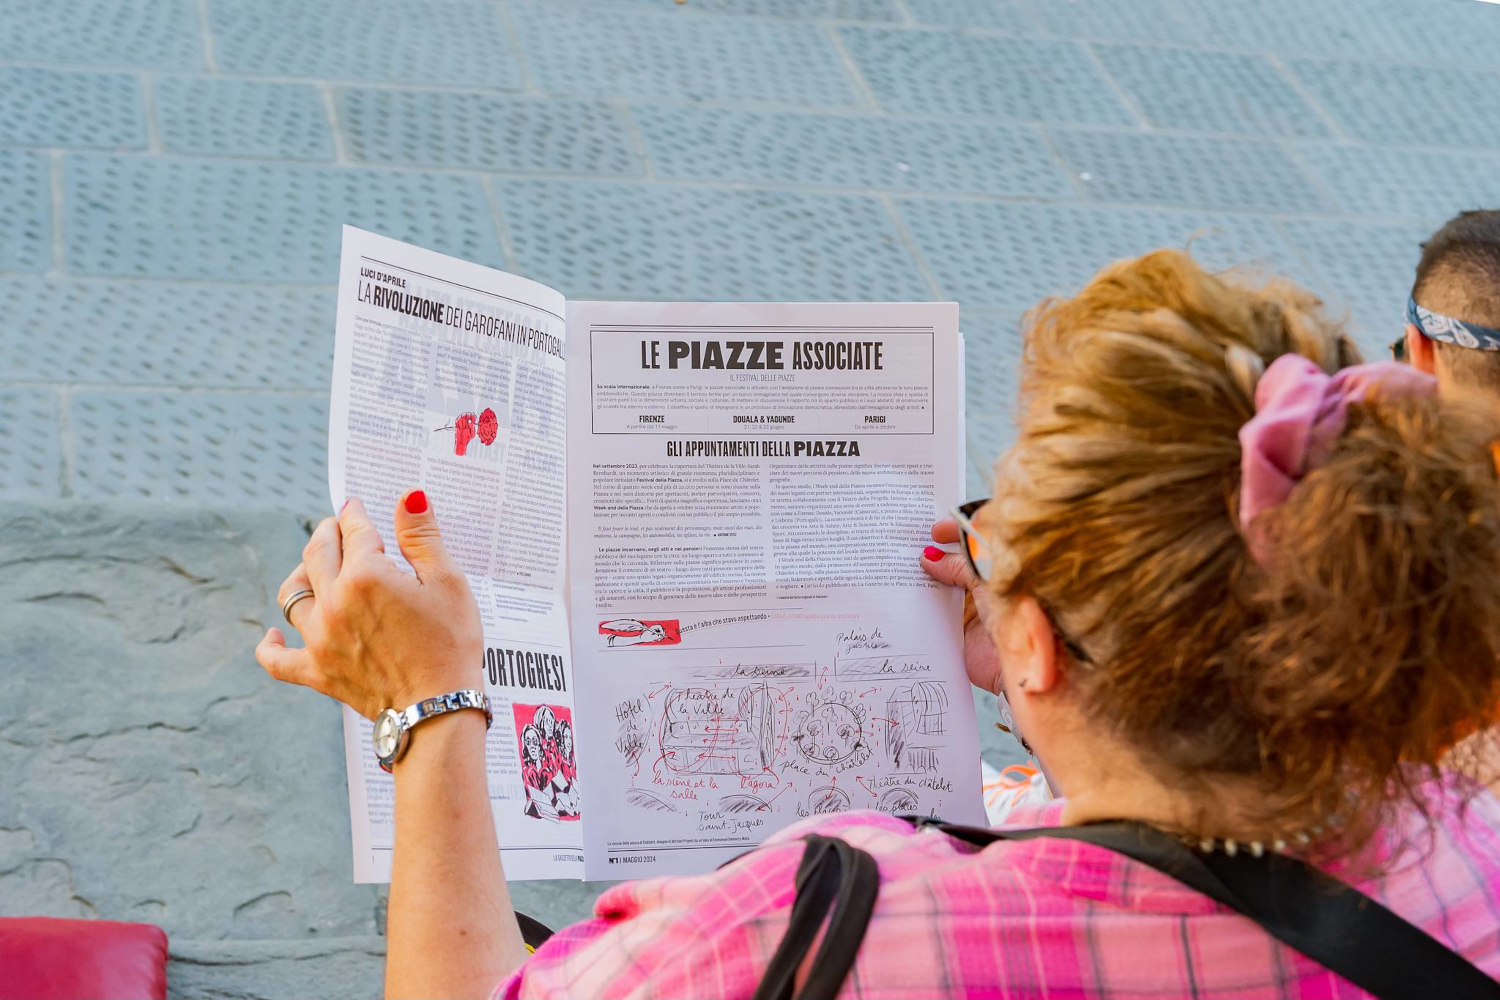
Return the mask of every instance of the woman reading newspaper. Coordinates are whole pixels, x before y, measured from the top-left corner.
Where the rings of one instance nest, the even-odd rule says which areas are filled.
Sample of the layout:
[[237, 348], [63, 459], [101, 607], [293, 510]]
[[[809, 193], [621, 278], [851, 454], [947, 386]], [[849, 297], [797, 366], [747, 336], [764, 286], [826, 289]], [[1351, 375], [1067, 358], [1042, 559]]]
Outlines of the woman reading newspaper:
[[[600, 897], [593, 919], [561, 931], [528, 958], [508, 896], [485, 786], [483, 714], [454, 710], [424, 725], [395, 769], [396, 844], [389, 910], [389, 995], [764, 996], [1281, 996], [1407, 995], [1425, 984], [1434, 995], [1492, 995], [1500, 963], [1500, 805], [1473, 775], [1440, 769], [1443, 752], [1490, 717], [1500, 691], [1500, 483], [1488, 447], [1500, 430], [1486, 414], [1436, 397], [1430, 378], [1398, 365], [1358, 365], [1355, 348], [1309, 294], [1283, 282], [1255, 285], [1205, 273], [1185, 254], [1163, 251], [1107, 267], [1075, 299], [1045, 302], [1029, 317], [1017, 442], [998, 467], [995, 499], [933, 529], [936, 543], [965, 542], [964, 553], [928, 547], [922, 563], [938, 581], [971, 588], [977, 611], [966, 646], [972, 682], [1007, 699], [1011, 718], [1065, 796], [998, 831], [936, 829], [872, 811], [813, 817], [712, 874], [620, 885]], [[396, 536], [417, 577], [396, 571], [358, 501], [319, 526], [286, 585], [305, 651], [271, 629], [257, 656], [275, 678], [316, 688], [372, 718], [383, 708], [478, 685], [480, 619], [421, 492], [410, 493], [397, 513]]]

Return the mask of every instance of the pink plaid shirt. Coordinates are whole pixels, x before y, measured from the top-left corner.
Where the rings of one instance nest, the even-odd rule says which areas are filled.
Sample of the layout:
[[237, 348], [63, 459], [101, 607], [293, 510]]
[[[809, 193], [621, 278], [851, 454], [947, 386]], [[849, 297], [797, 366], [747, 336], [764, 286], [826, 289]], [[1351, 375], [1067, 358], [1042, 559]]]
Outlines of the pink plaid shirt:
[[[495, 997], [750, 997], [787, 924], [802, 847], [797, 838], [811, 831], [838, 836], [876, 856], [883, 884], [864, 943], [840, 996], [876, 998], [955, 997], [1363, 997], [1363, 991], [1275, 941], [1258, 926], [1155, 870], [1093, 845], [1050, 839], [997, 843], [981, 851], [881, 813], [858, 812], [806, 820], [768, 839], [765, 847], [719, 871], [697, 877], [659, 879], [619, 885], [600, 896], [592, 919], [560, 931], [496, 992]], [[1484, 793], [1466, 810], [1444, 808], [1431, 842], [1414, 815], [1388, 828], [1375, 849], [1394, 860], [1381, 878], [1353, 881], [1361, 889], [1495, 976], [1500, 973], [1500, 801]], [[1017, 826], [1055, 825], [1060, 803], [1018, 818]]]

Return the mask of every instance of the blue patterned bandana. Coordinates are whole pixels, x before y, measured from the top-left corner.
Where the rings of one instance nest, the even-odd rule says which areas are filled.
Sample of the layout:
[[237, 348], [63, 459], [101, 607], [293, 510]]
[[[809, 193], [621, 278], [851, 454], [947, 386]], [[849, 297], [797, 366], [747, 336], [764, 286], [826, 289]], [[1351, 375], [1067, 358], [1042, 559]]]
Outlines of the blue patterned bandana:
[[1463, 347], [1489, 351], [1500, 351], [1500, 330], [1468, 323], [1427, 310], [1416, 303], [1414, 298], [1409, 298], [1406, 310], [1406, 320], [1429, 338]]

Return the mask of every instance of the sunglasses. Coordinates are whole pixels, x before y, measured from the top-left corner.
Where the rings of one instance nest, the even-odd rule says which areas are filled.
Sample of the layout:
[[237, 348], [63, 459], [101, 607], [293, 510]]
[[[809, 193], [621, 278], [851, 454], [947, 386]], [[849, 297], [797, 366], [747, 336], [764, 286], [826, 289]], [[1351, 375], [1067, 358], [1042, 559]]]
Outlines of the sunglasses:
[[[990, 498], [983, 498], [970, 501], [952, 509], [951, 514], [959, 526], [961, 547], [972, 570], [980, 580], [987, 582], [991, 581], [994, 559], [993, 550], [983, 534], [974, 526], [973, 519]], [[1092, 659], [1082, 647], [1058, 626], [1056, 615], [1044, 604], [1037, 601], [1052, 623], [1053, 631], [1059, 642], [1071, 657], [1081, 663], [1094, 663]]]
[[1407, 345], [1407, 341], [1404, 333], [1403, 336], [1390, 343], [1388, 349], [1393, 360], [1399, 363], [1403, 363], [1408, 360]]

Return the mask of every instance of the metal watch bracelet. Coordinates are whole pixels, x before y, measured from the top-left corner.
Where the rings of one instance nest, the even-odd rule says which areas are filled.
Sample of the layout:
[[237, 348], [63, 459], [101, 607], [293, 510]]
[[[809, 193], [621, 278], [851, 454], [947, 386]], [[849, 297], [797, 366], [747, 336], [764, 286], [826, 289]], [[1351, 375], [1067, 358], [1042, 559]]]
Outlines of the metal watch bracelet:
[[384, 710], [376, 717], [372, 734], [372, 742], [377, 761], [383, 770], [389, 772], [405, 753], [410, 743], [410, 732], [418, 724], [433, 717], [464, 709], [476, 709], [484, 712], [487, 730], [493, 723], [493, 715], [486, 694], [478, 689], [464, 689], [422, 700], [400, 711], [390, 708]]

